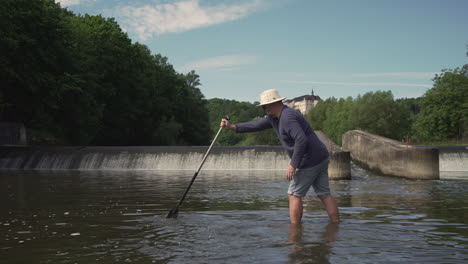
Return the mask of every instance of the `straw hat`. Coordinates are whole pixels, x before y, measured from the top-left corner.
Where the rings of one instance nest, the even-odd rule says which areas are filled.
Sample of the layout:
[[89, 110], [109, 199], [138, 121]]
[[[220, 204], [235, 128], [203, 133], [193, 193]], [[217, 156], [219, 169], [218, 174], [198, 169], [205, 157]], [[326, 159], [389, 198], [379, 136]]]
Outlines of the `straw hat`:
[[281, 97], [276, 89], [271, 89], [263, 91], [260, 95], [260, 104], [256, 106], [260, 106], [273, 103], [276, 102], [286, 99], [285, 97]]

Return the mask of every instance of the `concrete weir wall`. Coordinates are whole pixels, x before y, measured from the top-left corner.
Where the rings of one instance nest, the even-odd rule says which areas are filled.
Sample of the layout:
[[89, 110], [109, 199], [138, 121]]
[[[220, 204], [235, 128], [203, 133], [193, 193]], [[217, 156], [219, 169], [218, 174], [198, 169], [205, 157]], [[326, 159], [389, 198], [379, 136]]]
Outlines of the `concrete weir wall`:
[[436, 148], [438, 148], [439, 152], [439, 164], [441, 172], [467, 172], [466, 174], [468, 175], [468, 146], [440, 146]]
[[[200, 164], [208, 147], [204, 146], [154, 146], [138, 147], [127, 146], [123, 147], [0, 147], [0, 169], [54, 170], [196, 170]], [[288, 161], [287, 157], [280, 147], [224, 147], [214, 146], [203, 167], [204, 170], [270, 170], [285, 169]]]
[[[13, 170], [17, 169], [36, 170], [193, 170], [197, 169], [208, 147], [171, 146], [163, 147], [152, 146], [144, 147], [12, 147], [0, 147], [0, 170]], [[214, 146], [204, 165], [202, 170], [286, 170], [290, 160], [286, 153], [281, 146], [264, 146], [232, 147]], [[324, 136], [320, 134], [320, 137], [330, 149], [331, 157], [329, 173], [331, 179], [350, 179], [349, 152], [343, 152]]]
[[440, 177], [441, 179], [450, 178], [459, 178], [468, 179], [468, 146], [436, 146], [439, 152], [439, 161]]
[[353, 130], [343, 134], [343, 148], [351, 153], [351, 159], [359, 164], [372, 170], [387, 175], [401, 177], [412, 179], [427, 180], [439, 179], [439, 154], [436, 148], [427, 148], [408, 146], [397, 141], [358, 130]]

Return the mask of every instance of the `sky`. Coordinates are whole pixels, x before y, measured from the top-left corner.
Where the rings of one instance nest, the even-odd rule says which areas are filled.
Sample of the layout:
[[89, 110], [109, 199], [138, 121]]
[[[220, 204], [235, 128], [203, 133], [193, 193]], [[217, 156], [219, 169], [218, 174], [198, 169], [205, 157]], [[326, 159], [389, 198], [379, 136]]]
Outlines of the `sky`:
[[468, 63], [468, 0], [257, 0], [55, 0], [76, 14], [100, 15], [114, 18], [133, 41], [147, 45], [152, 53], [164, 55], [179, 73], [186, 73], [194, 69], [200, 77], [201, 91], [207, 99], [218, 98], [252, 102], [259, 101], [259, 94], [266, 89], [277, 89], [280, 95], [289, 99], [313, 93], [324, 99], [354, 97], [376, 91], [392, 91], [395, 98], [411, 98], [423, 96], [426, 91], [432, 87], [434, 76], [445, 69], [454, 69]]

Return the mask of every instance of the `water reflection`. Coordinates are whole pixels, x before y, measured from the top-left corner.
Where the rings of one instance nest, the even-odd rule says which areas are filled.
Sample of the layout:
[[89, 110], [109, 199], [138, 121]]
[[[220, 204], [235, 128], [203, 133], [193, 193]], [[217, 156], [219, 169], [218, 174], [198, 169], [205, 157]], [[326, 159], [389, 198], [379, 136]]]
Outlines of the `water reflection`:
[[0, 262], [11, 263], [111, 263], [122, 262], [145, 263], [378, 263], [383, 259], [395, 263], [413, 261], [417, 263], [465, 263], [468, 259], [468, 192], [468, 181], [412, 181], [375, 175], [358, 168], [353, 168], [353, 181], [333, 181], [330, 186], [336, 196], [344, 222], [340, 224], [328, 224], [328, 217], [318, 198], [310, 194], [305, 201], [305, 211], [302, 225], [290, 225], [288, 216], [287, 183], [282, 172], [259, 172], [217, 171], [203, 172], [194, 184], [182, 207], [178, 219], [169, 222], [165, 217], [178, 200], [193, 175], [188, 171], [159, 172], [149, 171], [127, 172], [0, 172]]
[[315, 241], [309, 241], [310, 238], [303, 238], [304, 230], [308, 226], [303, 224], [290, 224], [290, 230], [288, 238], [288, 242], [292, 244], [289, 250], [288, 259], [287, 263], [330, 263], [330, 256], [333, 252], [333, 245], [332, 243], [336, 241], [336, 236], [339, 229], [339, 224], [333, 223], [329, 223], [320, 227], [324, 229], [319, 231], [319, 235]]

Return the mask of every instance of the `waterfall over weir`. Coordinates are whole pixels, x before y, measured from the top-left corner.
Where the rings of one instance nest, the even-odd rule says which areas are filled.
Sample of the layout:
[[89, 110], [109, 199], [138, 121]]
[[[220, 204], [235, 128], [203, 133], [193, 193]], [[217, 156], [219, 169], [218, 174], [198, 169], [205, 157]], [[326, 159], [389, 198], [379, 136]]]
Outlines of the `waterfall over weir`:
[[467, 178], [468, 174], [468, 146], [449, 146], [443, 147], [438, 147], [439, 153], [439, 165], [440, 171], [442, 176], [454, 176], [463, 175], [464, 178]]
[[[16, 170], [20, 169], [31, 170], [189, 170], [196, 171], [200, 164], [208, 148], [207, 146], [170, 146], [128, 147], [123, 147], [0, 147], [0, 170]], [[290, 162], [290, 158], [281, 146], [248, 146], [244, 147], [234, 146], [214, 146], [211, 151], [204, 165], [202, 170], [278, 170], [285, 171]], [[330, 179], [350, 179], [350, 153], [341, 150], [330, 141], [325, 141], [330, 153], [330, 162], [328, 171]]]
[[[197, 170], [208, 147], [189, 147], [185, 146], [155, 147], [149, 147], [31, 147], [0, 147], [0, 169], [55, 170]], [[289, 162], [289, 158], [284, 150], [279, 146], [233, 147], [219, 147], [213, 147], [204, 165], [202, 170], [285, 170]]]

